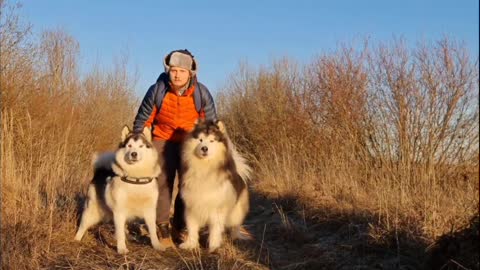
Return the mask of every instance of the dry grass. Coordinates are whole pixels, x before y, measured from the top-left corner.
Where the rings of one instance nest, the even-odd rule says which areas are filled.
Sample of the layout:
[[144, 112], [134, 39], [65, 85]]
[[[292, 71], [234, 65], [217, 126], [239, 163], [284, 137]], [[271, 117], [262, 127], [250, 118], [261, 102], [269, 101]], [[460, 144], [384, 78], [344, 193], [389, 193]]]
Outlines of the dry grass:
[[126, 69], [126, 56], [116, 62], [114, 70], [103, 70], [93, 67], [89, 73], [80, 76], [77, 66], [79, 45], [74, 38], [61, 30], [47, 31], [41, 35], [38, 44], [32, 41], [29, 25], [23, 24], [17, 13], [17, 7], [0, 0], [1, 22], [0, 39], [1, 133], [0, 147], [1, 163], [1, 269], [232, 269], [264, 269], [262, 265], [248, 259], [252, 255], [247, 251], [241, 251], [227, 242], [226, 247], [217, 254], [194, 253], [169, 251], [164, 253], [155, 252], [146, 242], [130, 241], [132, 253], [125, 257], [116, 255], [114, 246], [112, 224], [105, 224], [91, 230], [80, 244], [72, 240], [77, 227], [77, 222], [87, 184], [92, 176], [91, 159], [94, 152], [114, 149], [118, 143], [123, 125], [132, 123], [139, 100], [134, 94], [135, 79]]
[[[320, 56], [309, 65], [301, 67], [287, 58], [276, 61], [270, 67], [257, 70], [243, 65], [231, 79], [228, 90], [219, 97], [220, 107], [235, 139], [255, 160], [258, 181], [254, 183], [256, 191], [265, 194], [272, 199], [289, 198], [295, 202], [296, 211], [323, 221], [348, 219], [347, 223], [364, 226], [364, 232], [369, 235], [371, 243], [382, 244], [386, 250], [391, 250], [399, 258], [406, 253], [416, 252], [421, 255], [413, 259], [418, 262], [424, 259], [423, 248], [442, 235], [456, 231], [471, 223], [471, 218], [478, 215], [479, 194], [478, 101], [478, 61], [471, 58], [461, 44], [444, 39], [434, 44], [421, 44], [409, 50], [401, 40], [377, 46], [364, 45], [361, 49], [345, 46], [332, 54]], [[283, 219], [287, 227], [289, 220]]]
[[252, 187], [252, 208], [245, 225], [255, 237], [255, 241], [244, 243], [228, 243], [216, 254], [172, 250], [162, 253], [156, 252], [143, 241], [129, 241], [131, 253], [126, 258], [115, 253], [111, 223], [91, 230], [80, 244], [73, 241], [79, 211], [85, 189], [91, 175], [90, 159], [94, 152], [115, 148], [122, 125], [132, 123], [138, 101], [133, 92], [135, 80], [126, 69], [126, 56], [116, 63], [115, 70], [105, 71], [94, 68], [87, 74], [80, 77], [76, 62], [79, 45], [74, 38], [59, 30], [45, 32], [37, 43], [31, 41], [30, 27], [16, 17], [16, 10], [0, 0], [1, 21], [0, 36], [1, 140], [1, 260], [3, 269], [341, 269], [421, 267], [428, 256], [446, 259], [436, 266], [478, 268], [478, 260], [465, 260], [465, 252], [478, 252], [478, 246], [467, 241], [470, 235], [478, 236], [478, 202], [478, 62], [473, 62], [461, 45], [445, 40], [433, 45], [421, 45], [408, 51], [401, 41], [375, 47], [366, 45], [360, 51], [344, 46], [336, 53], [320, 56], [304, 67], [285, 59], [278, 60], [269, 67], [255, 70], [243, 65], [229, 80], [230, 86], [217, 98], [217, 105], [233, 139], [252, 161], [256, 172]]

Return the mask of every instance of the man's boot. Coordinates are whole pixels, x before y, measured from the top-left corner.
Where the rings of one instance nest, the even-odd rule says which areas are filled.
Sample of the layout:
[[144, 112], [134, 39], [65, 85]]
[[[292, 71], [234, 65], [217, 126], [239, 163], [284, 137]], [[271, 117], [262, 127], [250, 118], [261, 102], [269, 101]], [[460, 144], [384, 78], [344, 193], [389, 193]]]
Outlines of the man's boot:
[[170, 233], [169, 224], [168, 222], [166, 223], [162, 223], [157, 225], [158, 227], [158, 234], [160, 243], [167, 248], [174, 247], [174, 246]]

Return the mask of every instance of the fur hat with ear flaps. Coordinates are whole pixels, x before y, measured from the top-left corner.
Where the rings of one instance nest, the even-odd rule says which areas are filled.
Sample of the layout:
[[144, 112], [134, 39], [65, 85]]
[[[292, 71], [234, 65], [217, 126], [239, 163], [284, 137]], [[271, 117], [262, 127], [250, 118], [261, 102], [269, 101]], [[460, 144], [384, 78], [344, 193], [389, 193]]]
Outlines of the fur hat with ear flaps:
[[198, 66], [196, 60], [195, 60], [193, 55], [186, 49], [182, 50], [176, 50], [171, 52], [164, 58], [164, 62], [165, 72], [167, 72], [168, 73], [170, 68], [173, 67], [178, 67], [186, 69], [190, 71], [193, 77], [195, 76], [198, 69]]

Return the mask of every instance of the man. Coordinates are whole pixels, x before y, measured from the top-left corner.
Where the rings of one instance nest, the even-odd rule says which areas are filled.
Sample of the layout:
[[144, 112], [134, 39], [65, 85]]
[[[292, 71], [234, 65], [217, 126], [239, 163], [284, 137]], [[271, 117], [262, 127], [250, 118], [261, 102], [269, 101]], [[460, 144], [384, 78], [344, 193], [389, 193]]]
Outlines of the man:
[[[172, 246], [169, 227], [169, 213], [172, 193], [176, 173], [180, 173], [180, 146], [187, 133], [192, 130], [198, 118], [215, 121], [217, 117], [213, 99], [207, 87], [197, 81], [198, 65], [192, 54], [187, 49], [171, 51], [164, 59], [165, 72], [160, 75], [156, 83], [149, 88], [140, 106], [134, 122], [134, 132], [141, 132], [145, 126], [152, 128], [153, 143], [160, 155], [160, 164], [162, 168], [162, 173], [158, 180], [159, 188], [159, 195], [157, 205], [157, 222], [162, 243], [168, 246]], [[176, 196], [172, 228], [179, 232], [185, 228], [184, 217], [184, 205], [181, 197]], [[179, 183], [182, 178], [179, 174]]]

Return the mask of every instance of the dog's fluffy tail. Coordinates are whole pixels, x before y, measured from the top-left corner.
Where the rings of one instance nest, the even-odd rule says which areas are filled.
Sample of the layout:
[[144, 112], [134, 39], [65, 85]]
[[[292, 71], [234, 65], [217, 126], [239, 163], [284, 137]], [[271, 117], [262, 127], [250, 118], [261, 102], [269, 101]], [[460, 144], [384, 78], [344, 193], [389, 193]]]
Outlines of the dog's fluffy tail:
[[224, 124], [223, 121], [217, 121], [217, 125], [219, 129], [225, 136], [227, 140], [227, 146], [234, 161], [237, 172], [242, 179], [245, 183], [250, 179], [251, 179], [252, 174], [252, 170], [250, 166], [249, 166], [245, 157], [244, 157], [237, 151], [235, 146], [231, 140], [228, 135], [228, 133]]
[[251, 179], [252, 175], [252, 169], [248, 164], [246, 159], [242, 154], [237, 151], [235, 146], [228, 137], [228, 147], [230, 148], [232, 156], [233, 159], [236, 167], [237, 172], [244, 182], [246, 182]]

